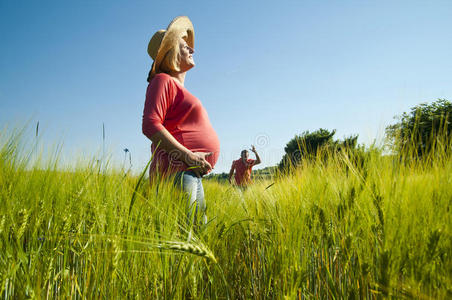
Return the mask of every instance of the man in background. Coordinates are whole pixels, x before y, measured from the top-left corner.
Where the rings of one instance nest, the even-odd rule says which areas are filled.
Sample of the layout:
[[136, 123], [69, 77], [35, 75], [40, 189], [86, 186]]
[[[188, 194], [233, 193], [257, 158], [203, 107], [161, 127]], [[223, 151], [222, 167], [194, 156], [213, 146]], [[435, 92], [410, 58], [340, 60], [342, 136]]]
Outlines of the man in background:
[[245, 188], [251, 183], [251, 177], [252, 167], [261, 163], [261, 160], [253, 144], [250, 149], [255, 155], [257, 160], [249, 159], [249, 152], [246, 150], [242, 150], [241, 154], [241, 158], [233, 161], [229, 175], [228, 181], [232, 184], [232, 177], [235, 171], [235, 180], [236, 184], [240, 187]]

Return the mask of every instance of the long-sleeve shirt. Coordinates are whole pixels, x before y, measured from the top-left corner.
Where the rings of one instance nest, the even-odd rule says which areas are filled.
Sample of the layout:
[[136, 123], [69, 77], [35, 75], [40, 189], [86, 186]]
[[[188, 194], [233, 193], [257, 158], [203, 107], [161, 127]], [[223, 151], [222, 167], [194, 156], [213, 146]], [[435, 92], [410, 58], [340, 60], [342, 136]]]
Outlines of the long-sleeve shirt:
[[[155, 75], [147, 87], [146, 98], [143, 115], [142, 130], [144, 135], [150, 138], [153, 134], [166, 128], [173, 137], [185, 147], [193, 152], [214, 152], [211, 156], [205, 158], [213, 167], [218, 159], [220, 149], [220, 145], [218, 137], [210, 122], [208, 115], [200, 100], [195, 97], [183, 86], [168, 74], [160, 73]], [[172, 151], [168, 153], [162, 149], [157, 149], [157, 145], [153, 143], [151, 148], [153, 155], [150, 170], [151, 175], [157, 171], [164, 173], [172, 173], [187, 170], [188, 166], [181, 160], [181, 154], [177, 151]]]

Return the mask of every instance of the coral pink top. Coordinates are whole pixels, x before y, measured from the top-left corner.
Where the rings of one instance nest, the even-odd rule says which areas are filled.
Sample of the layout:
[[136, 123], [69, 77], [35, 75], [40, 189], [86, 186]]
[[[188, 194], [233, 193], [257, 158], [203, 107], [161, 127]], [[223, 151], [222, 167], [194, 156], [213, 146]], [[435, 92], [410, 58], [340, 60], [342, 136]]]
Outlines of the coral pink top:
[[[155, 75], [147, 87], [146, 98], [143, 115], [142, 130], [144, 135], [150, 138], [153, 134], [166, 128], [173, 137], [180, 143], [188, 149], [194, 152], [212, 152], [214, 154], [205, 158], [213, 167], [216, 163], [218, 159], [220, 148], [219, 139], [209, 120], [208, 115], [201, 102], [186, 89], [176, 80], [169, 75], [164, 73], [160, 73]], [[188, 166], [180, 160], [181, 153], [168, 153], [161, 149], [156, 149], [157, 145], [153, 143], [151, 148], [153, 155], [150, 170], [151, 175], [157, 171], [157, 170], [165, 174], [187, 170]]]
[[237, 184], [238, 185], [243, 186], [249, 184], [251, 181], [251, 176], [252, 168], [255, 164], [256, 160], [251, 159], [247, 159], [246, 163], [244, 163], [242, 158], [239, 159], [234, 161], [233, 160], [232, 168], [235, 169], [235, 180]]

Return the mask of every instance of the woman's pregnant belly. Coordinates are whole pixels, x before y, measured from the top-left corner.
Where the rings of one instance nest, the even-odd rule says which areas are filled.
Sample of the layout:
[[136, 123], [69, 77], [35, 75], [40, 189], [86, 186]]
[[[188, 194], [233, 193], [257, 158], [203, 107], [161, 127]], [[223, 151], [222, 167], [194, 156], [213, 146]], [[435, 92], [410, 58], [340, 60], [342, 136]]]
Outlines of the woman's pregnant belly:
[[206, 160], [214, 167], [219, 157], [220, 145], [218, 137], [212, 126], [204, 126], [202, 129], [198, 130], [182, 131], [174, 132], [173, 135], [180, 143], [193, 152], [212, 152], [213, 154], [207, 157], [206, 156]]

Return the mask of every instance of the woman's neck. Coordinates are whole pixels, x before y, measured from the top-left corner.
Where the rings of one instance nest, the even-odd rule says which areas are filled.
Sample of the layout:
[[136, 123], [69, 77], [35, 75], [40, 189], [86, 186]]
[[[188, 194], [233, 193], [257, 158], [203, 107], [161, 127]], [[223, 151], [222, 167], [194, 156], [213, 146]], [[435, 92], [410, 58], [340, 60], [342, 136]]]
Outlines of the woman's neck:
[[186, 72], [171, 72], [169, 75], [174, 78], [183, 86], [184, 86], [184, 83]]

